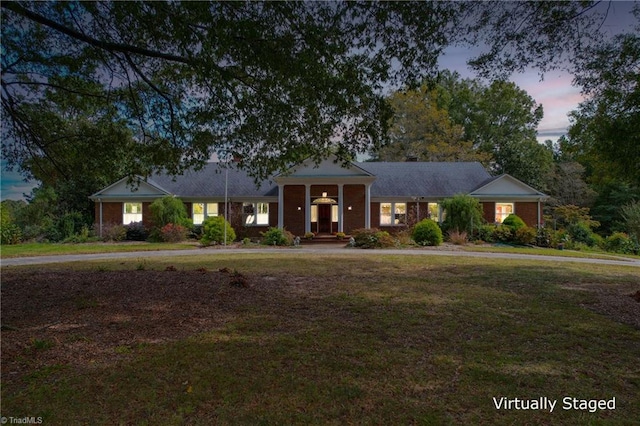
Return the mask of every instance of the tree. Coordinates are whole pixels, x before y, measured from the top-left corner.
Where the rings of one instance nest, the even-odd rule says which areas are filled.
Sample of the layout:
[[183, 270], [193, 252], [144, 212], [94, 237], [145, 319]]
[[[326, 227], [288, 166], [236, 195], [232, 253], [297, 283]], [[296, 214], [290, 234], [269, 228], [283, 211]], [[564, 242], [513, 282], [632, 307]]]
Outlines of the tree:
[[[587, 13], [593, 5], [584, 2], [510, 3], [454, 2], [22, 2], [3, 2], [2, 61], [3, 151], [23, 151], [55, 164], [58, 158], [47, 153], [47, 140], [37, 131], [41, 118], [31, 113], [49, 91], [113, 105], [114, 120], [124, 123], [135, 140], [128, 149], [142, 172], [161, 167], [173, 174], [206, 161], [213, 154], [243, 157], [241, 165], [260, 178], [309, 156], [319, 161], [331, 152], [344, 161], [384, 143], [391, 111], [381, 91], [389, 85], [413, 84], [435, 73], [438, 57], [447, 45], [485, 43], [490, 51], [473, 62], [480, 70], [507, 73], [529, 66], [548, 67], [557, 56], [574, 56], [587, 37], [596, 35], [597, 18]], [[21, 155], [9, 155], [10, 163], [28, 170], [32, 167]]]
[[443, 200], [442, 207], [445, 212], [445, 219], [442, 224], [443, 230], [448, 232], [453, 231], [462, 232], [466, 232], [469, 236], [472, 235], [474, 229], [478, 229], [482, 223], [483, 217], [481, 205], [477, 199], [467, 195], [461, 194]]
[[389, 98], [389, 102], [394, 111], [394, 115], [389, 132], [389, 143], [373, 155], [381, 161], [403, 161], [408, 158], [412, 157], [420, 161], [488, 161], [488, 156], [473, 150], [472, 143], [464, 139], [464, 131], [461, 125], [453, 124], [446, 110], [439, 108], [437, 104], [435, 91], [429, 91], [425, 84], [420, 89], [395, 92]]

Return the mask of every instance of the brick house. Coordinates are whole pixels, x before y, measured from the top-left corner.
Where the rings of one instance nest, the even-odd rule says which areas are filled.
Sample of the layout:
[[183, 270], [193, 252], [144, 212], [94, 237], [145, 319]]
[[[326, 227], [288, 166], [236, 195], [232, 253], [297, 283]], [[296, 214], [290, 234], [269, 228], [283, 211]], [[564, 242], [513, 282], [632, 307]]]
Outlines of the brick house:
[[195, 225], [200, 224], [207, 216], [220, 215], [227, 216], [240, 237], [257, 236], [269, 227], [285, 228], [298, 236], [309, 232], [328, 234], [339, 232], [349, 233], [356, 228], [378, 228], [394, 232], [427, 217], [441, 222], [442, 218], [441, 200], [457, 194], [467, 194], [478, 199], [482, 205], [484, 218], [489, 223], [498, 223], [511, 213], [518, 214], [530, 227], [542, 224], [542, 203], [547, 199], [546, 195], [508, 175], [492, 177], [479, 162], [381, 162], [349, 163], [345, 167], [331, 158], [317, 165], [310, 161], [304, 162], [257, 184], [253, 178], [229, 164], [227, 169], [222, 163], [209, 163], [200, 171], [188, 171], [177, 177], [159, 174], [130, 186], [125, 178], [92, 195], [90, 199], [95, 202], [95, 220], [97, 227], [106, 224], [125, 224], [142, 221], [146, 225], [151, 225], [149, 206], [155, 199], [168, 195], [179, 197], [184, 202]]

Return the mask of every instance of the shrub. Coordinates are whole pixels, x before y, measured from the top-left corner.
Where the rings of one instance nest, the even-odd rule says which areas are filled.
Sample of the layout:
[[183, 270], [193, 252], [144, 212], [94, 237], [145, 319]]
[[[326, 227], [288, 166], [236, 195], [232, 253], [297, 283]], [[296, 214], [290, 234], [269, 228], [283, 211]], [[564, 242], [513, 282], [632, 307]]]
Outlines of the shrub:
[[465, 232], [460, 232], [455, 230], [453, 231], [449, 231], [448, 234], [448, 238], [450, 242], [456, 245], [464, 245], [468, 242], [467, 233]]
[[126, 232], [126, 239], [132, 241], [146, 241], [149, 236], [149, 232], [144, 226], [142, 222], [133, 222], [125, 226]]
[[352, 236], [354, 240], [354, 247], [365, 248], [375, 248], [392, 247], [396, 245], [396, 241], [392, 238], [388, 232], [379, 230], [374, 228], [370, 229], [365, 229], [363, 228], [352, 231]]
[[230, 223], [221, 216], [213, 216], [206, 218], [202, 225], [202, 237], [200, 241], [203, 245], [218, 244], [224, 244], [225, 242], [224, 235], [226, 226], [227, 238], [227, 243], [235, 240], [236, 234]]
[[636, 239], [640, 239], [640, 201], [636, 201], [622, 207], [622, 216], [625, 222], [626, 228], [630, 236], [635, 236]]
[[188, 230], [184, 226], [176, 224], [170, 223], [160, 228], [160, 233], [161, 237], [164, 242], [178, 242], [186, 240]]
[[149, 207], [151, 214], [153, 225], [158, 228], [161, 228], [170, 223], [180, 225], [186, 228], [190, 228], [193, 226], [192, 222], [188, 217], [186, 209], [182, 201], [175, 197], [169, 195], [162, 198], [156, 199]]
[[115, 224], [103, 224], [102, 235], [102, 241], [111, 241], [116, 242], [124, 240], [126, 236], [126, 229], [123, 225]]
[[513, 241], [514, 234], [513, 229], [509, 226], [499, 225], [494, 228], [493, 237], [494, 241], [504, 243], [509, 243]]
[[503, 220], [502, 225], [511, 227], [514, 231], [516, 231], [521, 228], [526, 227], [526, 225], [524, 221], [518, 216], [514, 214], [510, 214]]
[[536, 240], [537, 233], [536, 229], [526, 226], [516, 229], [513, 237], [515, 243], [522, 245], [526, 245], [533, 244]]
[[478, 228], [474, 230], [474, 234], [473, 238], [477, 241], [483, 241], [489, 243], [491, 243], [495, 241], [494, 237], [495, 225], [483, 225]]
[[438, 224], [434, 221], [430, 219], [425, 219], [416, 224], [412, 233], [413, 240], [418, 244], [424, 246], [437, 246], [442, 244], [443, 238], [442, 232]]
[[482, 208], [478, 200], [467, 195], [457, 195], [453, 197], [443, 200], [442, 206], [445, 211], [446, 216], [442, 226], [444, 231], [451, 231], [453, 230], [464, 231], [470, 234], [481, 226], [483, 217]]
[[590, 228], [586, 223], [582, 222], [571, 223], [567, 228], [567, 232], [569, 236], [573, 242], [585, 244], [590, 247], [596, 246], [597, 242], [597, 238]]
[[13, 224], [9, 224], [7, 225], [3, 225], [0, 230], [0, 243], [8, 245], [17, 244], [21, 242], [22, 238], [22, 233], [20, 229], [17, 225]]
[[627, 254], [633, 253], [633, 242], [626, 233], [616, 232], [611, 235], [605, 239], [604, 243], [604, 247], [606, 251]]
[[266, 231], [261, 233], [262, 237], [263, 237], [262, 244], [268, 245], [287, 246], [292, 245], [294, 240], [294, 236], [291, 232], [275, 227], [271, 227]]

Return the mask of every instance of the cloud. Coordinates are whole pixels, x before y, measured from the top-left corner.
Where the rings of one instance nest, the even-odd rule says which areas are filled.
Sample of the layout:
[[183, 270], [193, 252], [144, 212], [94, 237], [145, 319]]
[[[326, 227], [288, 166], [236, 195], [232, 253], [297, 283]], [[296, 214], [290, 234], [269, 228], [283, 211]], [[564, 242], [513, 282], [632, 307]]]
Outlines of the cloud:
[[18, 200], [25, 199], [25, 194], [29, 195], [33, 188], [37, 186], [37, 181], [25, 181], [23, 177], [18, 172], [7, 171], [3, 164], [1, 175], [0, 194], [0, 199], [3, 200], [9, 199]]

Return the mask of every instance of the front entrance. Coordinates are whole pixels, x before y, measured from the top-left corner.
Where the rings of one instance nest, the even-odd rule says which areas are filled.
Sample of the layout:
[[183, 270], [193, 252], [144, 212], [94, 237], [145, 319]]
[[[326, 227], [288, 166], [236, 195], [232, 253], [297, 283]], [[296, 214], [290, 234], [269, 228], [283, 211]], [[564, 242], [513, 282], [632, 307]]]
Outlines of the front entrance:
[[332, 233], [332, 213], [331, 209], [332, 205], [330, 204], [318, 204], [318, 233]]

